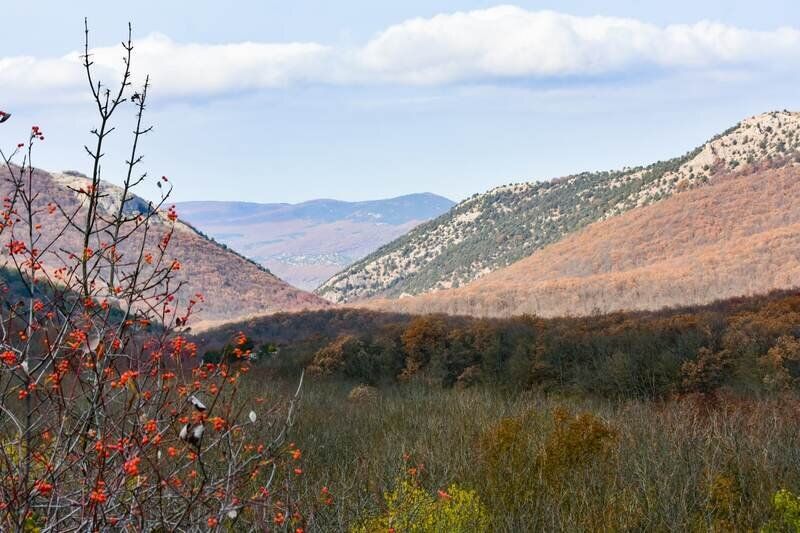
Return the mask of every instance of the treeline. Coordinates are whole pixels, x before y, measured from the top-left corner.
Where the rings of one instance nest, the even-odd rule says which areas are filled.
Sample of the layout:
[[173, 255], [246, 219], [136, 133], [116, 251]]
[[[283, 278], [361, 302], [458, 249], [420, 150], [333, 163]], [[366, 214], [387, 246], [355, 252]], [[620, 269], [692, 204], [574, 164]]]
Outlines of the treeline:
[[[417, 380], [446, 387], [492, 384], [566, 393], [582, 393], [612, 397], [656, 398], [688, 393], [709, 393], [724, 387], [751, 394], [795, 386], [800, 378], [800, 293], [779, 292], [764, 296], [727, 300], [706, 306], [653, 312], [621, 313], [575, 318], [542, 319], [531, 315], [507, 319], [478, 319], [433, 315], [413, 317], [356, 310], [333, 310], [269, 317], [239, 327], [258, 344], [277, 343], [281, 349], [262, 363], [273, 370], [294, 372], [306, 367], [313, 375], [340, 378], [372, 385]], [[224, 339], [222, 330], [211, 335]]]

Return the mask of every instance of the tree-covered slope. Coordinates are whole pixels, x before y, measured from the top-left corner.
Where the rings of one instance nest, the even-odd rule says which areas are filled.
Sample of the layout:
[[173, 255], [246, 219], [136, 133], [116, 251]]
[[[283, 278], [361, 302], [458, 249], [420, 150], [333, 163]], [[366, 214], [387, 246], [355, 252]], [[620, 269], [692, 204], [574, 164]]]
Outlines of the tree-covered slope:
[[529, 256], [534, 252], [594, 222], [610, 218], [640, 206], [648, 205], [681, 191], [702, 186], [718, 175], [726, 174], [742, 165], [763, 161], [778, 160], [794, 154], [800, 144], [800, 114], [785, 111], [767, 113], [749, 118], [685, 155], [644, 167], [626, 168], [618, 171], [588, 172], [544, 182], [519, 183], [499, 187], [461, 202], [447, 213], [418, 227], [334, 276], [315, 292], [333, 302], [345, 302], [378, 297], [389, 298], [461, 286], [484, 275]]
[[703, 304], [719, 299], [758, 294], [800, 287], [800, 176], [800, 163], [776, 161], [776, 169], [763, 164], [716, 178], [711, 185], [675, 195], [663, 201], [593, 224], [509, 266], [486, 275], [460, 288], [438, 291], [397, 300], [377, 299], [357, 304], [398, 312], [503, 317], [527, 314], [542, 316], [569, 316]]
[[[270, 313], [327, 307], [329, 303], [313, 294], [294, 288], [261, 266], [222, 245], [211, 240], [191, 226], [179, 220], [172, 227], [166, 213], [159, 213], [147, 231], [141, 226], [134, 226], [130, 220], [121, 230], [131, 232], [131, 237], [116, 248], [123, 258], [136, 258], [138, 254], [158, 250], [165, 236], [169, 235], [168, 254], [164, 260], [176, 260], [180, 266], [174, 279], [181, 286], [175, 295], [178, 303], [185, 305], [200, 292], [206, 299], [195, 308], [193, 327], [222, 323]], [[75, 172], [57, 173], [37, 169], [33, 175], [39, 190], [33, 207], [45, 214], [49, 204], [58, 205], [67, 213], [77, 213], [78, 220], [86, 214], [81, 190], [87, 190], [91, 183], [87, 177]], [[57, 254], [79, 254], [84, 245], [79, 229], [69, 224], [62, 215], [42, 216], [37, 229], [44, 243], [52, 242], [58, 237], [59, 248], [50, 248], [42, 257], [43, 270], [50, 274], [63, 264]], [[97, 209], [99, 215], [109, 219], [118, 207], [123, 193], [122, 189], [104, 180], [101, 184], [102, 192]], [[133, 215], [151, 208], [144, 199], [135, 196], [126, 201], [126, 215]], [[0, 196], [11, 196], [12, 185], [7, 168], [0, 168]], [[0, 267], [13, 265], [6, 247], [0, 253]], [[89, 243], [96, 251], [104, 245], [101, 237], [97, 236]]]

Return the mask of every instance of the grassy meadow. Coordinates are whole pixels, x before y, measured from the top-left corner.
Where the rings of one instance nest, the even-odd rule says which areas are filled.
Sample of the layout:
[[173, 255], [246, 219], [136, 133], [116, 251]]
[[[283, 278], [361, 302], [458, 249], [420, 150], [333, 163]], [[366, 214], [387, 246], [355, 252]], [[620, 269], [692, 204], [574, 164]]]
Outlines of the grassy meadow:
[[[777, 522], [772, 500], [779, 489], [800, 489], [800, 400], [791, 394], [756, 399], [723, 394], [686, 396], [678, 400], [607, 400], [550, 395], [485, 386], [446, 389], [419, 383], [393, 385], [351, 394], [354, 384], [339, 380], [308, 379], [304, 385], [299, 413], [291, 437], [302, 452], [301, 500], [316, 503], [306, 516], [310, 531], [377, 530], [388, 524], [375, 519], [392, 515], [402, 532], [402, 514], [411, 514], [416, 525], [425, 517], [414, 516], [413, 501], [404, 507], [402, 496], [388, 503], [384, 495], [405, 486], [426, 492], [432, 502], [450, 499], [453, 485], [480, 500], [476, 529], [506, 531], [752, 531], [769, 525], [778, 531], [793, 530], [786, 522]], [[246, 385], [248, 394], [277, 398], [288, 393], [294, 382], [272, 381], [256, 369]], [[444, 522], [471, 529], [469, 515], [463, 522]], [[439, 512], [422, 504], [425, 513]]]

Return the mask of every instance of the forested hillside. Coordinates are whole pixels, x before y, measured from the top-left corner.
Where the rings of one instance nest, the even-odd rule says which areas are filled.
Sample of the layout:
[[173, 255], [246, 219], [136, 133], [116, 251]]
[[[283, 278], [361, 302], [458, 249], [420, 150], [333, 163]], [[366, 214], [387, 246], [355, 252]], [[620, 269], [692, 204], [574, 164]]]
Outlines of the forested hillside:
[[790, 162], [800, 144], [800, 113], [772, 112], [749, 118], [698, 148], [680, 157], [643, 167], [607, 172], [589, 172], [545, 182], [506, 185], [469, 198], [438, 218], [420, 226], [333, 277], [318, 289], [317, 293], [333, 302], [346, 302], [378, 297], [392, 298], [461, 286], [490, 272], [509, 265], [562, 238], [595, 222], [615, 217], [634, 208], [649, 205], [683, 191], [703, 186], [733, 171], [760, 163], [772, 166]]
[[463, 287], [396, 300], [377, 300], [364, 303], [373, 307], [412, 312], [442, 312], [483, 316], [508, 316], [530, 312], [542, 316], [581, 315], [619, 310], [654, 309], [669, 306], [706, 303], [720, 298], [761, 293], [800, 285], [800, 178], [800, 166], [776, 160], [777, 169], [751, 168], [740, 173], [718, 178], [711, 186], [676, 195], [666, 200], [589, 226], [508, 267], [494, 272]]
[[[130, 194], [124, 205], [124, 213], [131, 219], [121, 227], [123, 231], [130, 231], [132, 235], [118, 251], [126, 262], [142, 254], [153, 257], [166, 238], [170, 244], [168, 260], [173, 262], [176, 273], [176, 282], [180, 284], [178, 299], [183, 306], [201, 294], [204, 301], [197, 301], [195, 326], [245, 318], [251, 315], [325, 307], [328, 303], [310, 293], [295, 289], [259, 265], [209, 239], [177, 218], [173, 228], [171, 218], [181, 215], [167, 212], [157, 214], [150, 229], [134, 226], [135, 215], [153, 208], [148, 202]], [[79, 255], [83, 246], [78, 229], [67, 223], [61, 212], [77, 214], [78, 220], [85, 216], [85, 192], [91, 183], [87, 178], [77, 172], [53, 173], [37, 169], [33, 175], [40, 190], [34, 205], [43, 213], [48, 213], [36, 229], [43, 244], [58, 239], [59, 249], [49, 249], [42, 257], [43, 268], [51, 275], [60, 265], [57, 252]], [[102, 181], [102, 195], [98, 208], [101, 216], [108, 217], [119, 208], [123, 189]], [[10, 195], [11, 185], [7, 168], [1, 168], [0, 173], [0, 195]], [[8, 249], [4, 248], [0, 258], [2, 265], [11, 265]], [[100, 249], [104, 244], [99, 238], [90, 242], [90, 249]], [[148, 268], [159, 268], [156, 264], [151, 265], [143, 260]]]

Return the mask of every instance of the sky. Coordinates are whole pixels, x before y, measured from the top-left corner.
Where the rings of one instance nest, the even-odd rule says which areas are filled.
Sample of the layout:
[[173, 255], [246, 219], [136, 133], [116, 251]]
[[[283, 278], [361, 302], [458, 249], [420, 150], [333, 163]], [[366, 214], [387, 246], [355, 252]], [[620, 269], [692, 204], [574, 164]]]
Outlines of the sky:
[[[776, 109], [800, 109], [800, 3], [788, 0], [563, 1], [520, 1], [510, 4], [481, 1], [406, 0], [401, 2], [308, 1], [150, 1], [127, 2], [42, 0], [35, 3], [14, 2], [4, 6], [0, 50], [0, 109], [14, 115], [0, 130], [0, 147], [13, 147], [35, 123], [45, 131], [46, 141], [36, 150], [34, 163], [49, 170], [87, 170], [90, 163], [83, 149], [96, 119], [80, 64], [84, 16], [89, 17], [91, 48], [97, 76], [111, 85], [120, 76], [120, 43], [133, 23], [135, 84], [149, 73], [152, 81], [146, 120], [155, 127], [143, 143], [145, 169], [154, 178], [167, 175], [175, 187], [173, 200], [232, 200], [266, 202], [298, 202], [318, 198], [365, 200], [430, 191], [457, 200], [506, 183], [546, 179], [588, 170], [603, 170], [648, 163], [681, 155], [749, 115]], [[104, 162], [104, 178], [118, 183], [122, 171], [133, 108], [124, 106]]]

